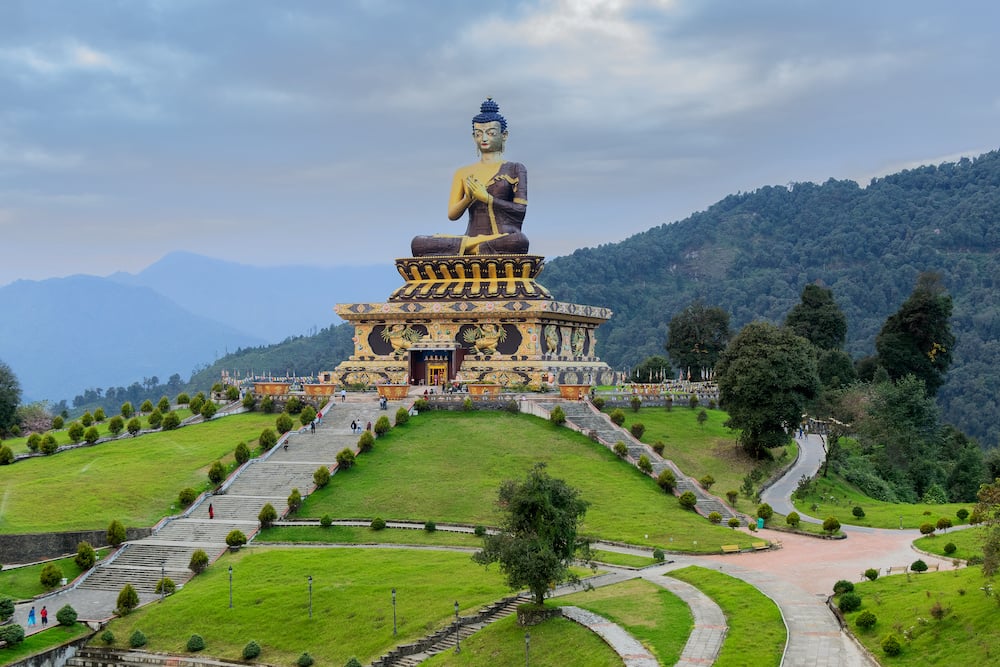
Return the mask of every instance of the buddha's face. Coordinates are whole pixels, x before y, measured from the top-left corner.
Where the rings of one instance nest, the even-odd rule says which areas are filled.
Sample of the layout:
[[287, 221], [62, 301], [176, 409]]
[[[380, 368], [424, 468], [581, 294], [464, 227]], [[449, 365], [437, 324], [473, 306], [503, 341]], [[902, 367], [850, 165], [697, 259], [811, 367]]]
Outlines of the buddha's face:
[[481, 153], [490, 153], [502, 151], [508, 133], [501, 131], [501, 125], [499, 121], [492, 121], [490, 122], [473, 124], [473, 137], [477, 146]]

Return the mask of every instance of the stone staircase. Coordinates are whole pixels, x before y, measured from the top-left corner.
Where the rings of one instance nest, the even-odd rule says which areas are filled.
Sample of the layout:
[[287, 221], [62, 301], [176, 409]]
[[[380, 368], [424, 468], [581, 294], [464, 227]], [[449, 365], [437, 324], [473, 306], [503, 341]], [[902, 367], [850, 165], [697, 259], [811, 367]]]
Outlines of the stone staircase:
[[569, 423], [580, 429], [583, 433], [596, 438], [605, 445], [611, 447], [618, 441], [623, 441], [628, 449], [628, 457], [636, 463], [641, 455], [646, 455], [651, 462], [654, 479], [665, 469], [669, 469], [675, 474], [678, 495], [687, 491], [693, 492], [697, 498], [696, 511], [705, 516], [714, 511], [721, 515], [723, 526], [732, 517], [738, 518], [742, 525], [746, 525], [746, 519], [735, 512], [718, 498], [708, 493], [696, 482], [681, 472], [671, 461], [664, 459], [649, 447], [636, 440], [628, 431], [615, 425], [607, 416], [593, 408], [588, 401], [559, 401], [545, 404], [546, 409], [550, 410], [558, 404], [563, 410]]
[[519, 595], [506, 598], [485, 607], [473, 616], [461, 617], [456, 621], [414, 643], [401, 645], [371, 663], [371, 667], [412, 667], [421, 663], [433, 655], [449, 650], [455, 650], [461, 641], [490, 624], [514, 613], [519, 605], [529, 602], [531, 598], [529, 594], [523, 593]]

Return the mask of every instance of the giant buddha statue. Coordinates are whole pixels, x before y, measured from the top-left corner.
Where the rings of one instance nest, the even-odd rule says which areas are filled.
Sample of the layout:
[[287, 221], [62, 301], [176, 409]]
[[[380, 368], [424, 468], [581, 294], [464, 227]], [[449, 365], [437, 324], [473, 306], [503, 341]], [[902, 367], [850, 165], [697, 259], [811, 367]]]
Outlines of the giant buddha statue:
[[503, 152], [508, 133], [506, 120], [500, 113], [498, 104], [489, 98], [481, 104], [480, 113], [472, 119], [472, 135], [480, 155], [480, 161], [460, 168], [455, 173], [452, 183], [448, 207], [449, 220], [458, 220], [468, 210], [468, 225], [464, 235], [436, 235], [415, 237], [411, 243], [412, 257], [477, 255], [526, 254], [529, 246], [528, 239], [521, 231], [527, 205], [527, 179], [524, 164], [504, 161]]

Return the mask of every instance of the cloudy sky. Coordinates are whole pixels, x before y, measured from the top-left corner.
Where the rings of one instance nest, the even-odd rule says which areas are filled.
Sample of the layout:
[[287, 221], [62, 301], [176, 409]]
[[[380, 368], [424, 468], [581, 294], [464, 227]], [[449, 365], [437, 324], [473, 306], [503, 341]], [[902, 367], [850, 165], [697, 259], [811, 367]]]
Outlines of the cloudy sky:
[[444, 215], [452, 171], [476, 159], [469, 123], [485, 96], [496, 98], [510, 125], [506, 157], [528, 165], [530, 201], [525, 227], [535, 253], [553, 257], [684, 218], [729, 194], [771, 184], [851, 178], [865, 184], [872, 176], [996, 149], [1000, 124], [1000, 5], [993, 2], [886, 1], [534, 0], [507, 3], [436, 0], [350, 0], [265, 2], [246, 0], [3, 0], [0, 4], [0, 283], [73, 274], [139, 270], [175, 249], [251, 264], [380, 264], [408, 254], [410, 236], [465, 229]]

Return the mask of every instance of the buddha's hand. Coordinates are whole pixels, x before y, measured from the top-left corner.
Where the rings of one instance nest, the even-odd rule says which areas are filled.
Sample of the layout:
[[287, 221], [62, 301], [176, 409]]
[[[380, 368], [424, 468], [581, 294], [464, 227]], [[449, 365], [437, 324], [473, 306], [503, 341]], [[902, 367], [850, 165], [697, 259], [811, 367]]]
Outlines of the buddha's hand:
[[493, 198], [488, 192], [485, 185], [480, 182], [475, 176], [468, 176], [465, 181], [466, 192], [472, 199], [487, 203]]

